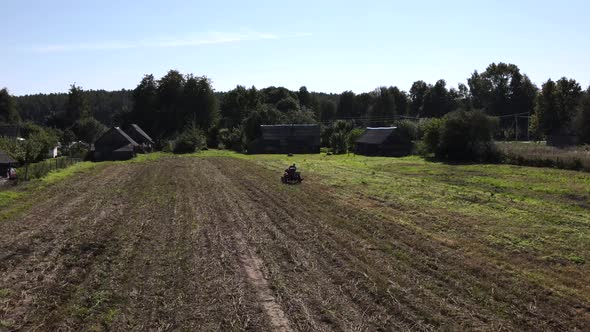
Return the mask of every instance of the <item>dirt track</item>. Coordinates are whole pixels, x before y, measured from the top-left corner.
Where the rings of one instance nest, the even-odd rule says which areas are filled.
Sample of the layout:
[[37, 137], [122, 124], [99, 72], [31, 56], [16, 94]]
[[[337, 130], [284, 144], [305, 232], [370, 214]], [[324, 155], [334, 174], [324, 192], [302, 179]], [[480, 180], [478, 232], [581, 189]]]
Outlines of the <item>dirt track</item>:
[[364, 202], [342, 202], [332, 189], [309, 182], [299, 186], [281, 186], [276, 174], [237, 159], [169, 158], [150, 163], [113, 165], [93, 174], [77, 177], [39, 193], [33, 209], [0, 224], [0, 291], [0, 319], [6, 330], [202, 330], [303, 331], [456, 330], [590, 330], [590, 306], [579, 299], [556, 293], [521, 279], [454, 246], [439, 243], [405, 227], [403, 220], [397, 220], [394, 206], [387, 215], [379, 215], [363, 207]]

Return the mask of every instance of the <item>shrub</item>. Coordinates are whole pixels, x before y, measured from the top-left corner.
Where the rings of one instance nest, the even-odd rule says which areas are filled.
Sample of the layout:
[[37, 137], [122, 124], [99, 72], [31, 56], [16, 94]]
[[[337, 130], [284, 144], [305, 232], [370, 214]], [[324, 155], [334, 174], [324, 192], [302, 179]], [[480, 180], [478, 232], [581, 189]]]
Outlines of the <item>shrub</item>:
[[241, 128], [237, 127], [232, 129], [224, 128], [219, 130], [219, 135], [220, 147], [223, 148], [233, 150], [241, 153], [244, 149], [244, 145], [245, 145], [243, 132]]
[[331, 147], [334, 154], [342, 154], [347, 152], [348, 150], [348, 138], [345, 132], [342, 132], [338, 131], [340, 132], [335, 132], [331, 135], [329, 140], [330, 144]]
[[401, 120], [396, 126], [400, 136], [402, 139], [408, 142], [414, 141], [414, 140], [418, 139], [418, 126], [415, 122], [408, 120]]
[[427, 151], [433, 153], [437, 159], [452, 161], [497, 161], [499, 157], [492, 140], [497, 123], [495, 119], [489, 117], [480, 111], [456, 111], [447, 114], [441, 120], [431, 120], [427, 126], [426, 124], [423, 141]]
[[197, 151], [205, 147], [206, 138], [205, 137], [201, 130], [195, 127], [190, 127], [183, 132], [177, 139], [174, 146], [173, 152], [177, 154], [192, 153]]
[[352, 129], [348, 134], [348, 147], [351, 151], [352, 150], [355, 148], [355, 143], [358, 138], [364, 133], [364, 129], [358, 128], [354, 128], [356, 129]]

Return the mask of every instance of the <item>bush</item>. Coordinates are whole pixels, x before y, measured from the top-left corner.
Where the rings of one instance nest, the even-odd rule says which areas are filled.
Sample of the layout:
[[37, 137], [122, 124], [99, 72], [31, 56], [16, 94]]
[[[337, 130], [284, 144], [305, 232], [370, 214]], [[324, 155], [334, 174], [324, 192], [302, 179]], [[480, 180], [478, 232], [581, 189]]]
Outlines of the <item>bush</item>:
[[330, 137], [330, 145], [334, 154], [342, 154], [347, 152], [348, 150], [348, 140], [347, 135], [343, 132], [334, 132]]
[[499, 155], [492, 141], [494, 131], [497, 125], [497, 121], [489, 117], [480, 111], [456, 111], [447, 114], [441, 120], [431, 120], [425, 127], [423, 141], [427, 152], [433, 153], [437, 159], [452, 161], [498, 161]]
[[356, 140], [364, 133], [364, 129], [358, 128], [354, 128], [356, 129], [352, 129], [348, 134], [348, 147], [350, 150], [354, 150]]
[[243, 152], [245, 145], [243, 131], [238, 127], [233, 129], [224, 128], [219, 130], [219, 139], [221, 148], [233, 150], [239, 152]]
[[415, 122], [408, 120], [402, 120], [396, 126], [398, 131], [401, 138], [407, 142], [410, 142], [415, 140], [418, 139], [418, 126]]
[[195, 127], [192, 127], [185, 130], [177, 139], [174, 146], [173, 152], [177, 154], [192, 153], [197, 151], [205, 147], [206, 138], [205, 137], [201, 130]]

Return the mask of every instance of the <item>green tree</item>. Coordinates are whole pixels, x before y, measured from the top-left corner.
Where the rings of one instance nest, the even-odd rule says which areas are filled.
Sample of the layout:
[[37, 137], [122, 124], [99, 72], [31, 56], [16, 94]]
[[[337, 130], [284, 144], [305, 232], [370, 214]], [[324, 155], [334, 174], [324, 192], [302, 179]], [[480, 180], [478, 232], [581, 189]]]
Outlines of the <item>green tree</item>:
[[588, 87], [581, 100], [580, 106], [575, 120], [575, 128], [579, 137], [581, 143], [590, 144], [590, 87]]
[[423, 110], [424, 100], [426, 95], [430, 88], [425, 82], [420, 80], [413, 83], [410, 90], [409, 95], [410, 100], [409, 109], [409, 115], [416, 117], [423, 117]]
[[158, 117], [158, 96], [157, 83], [153, 75], [145, 75], [132, 93], [133, 104], [130, 116], [129, 123], [136, 123], [150, 132], [155, 134], [158, 133], [157, 129], [160, 124]]
[[14, 98], [11, 96], [6, 88], [0, 89], [0, 123], [6, 123], [11, 124], [20, 122], [20, 117], [18, 112]]
[[79, 139], [86, 143], [91, 144], [95, 142], [107, 129], [104, 125], [94, 118], [92, 117], [86, 117], [76, 121], [72, 127], [72, 130]]
[[183, 119], [183, 123], [189, 122], [204, 130], [216, 124], [219, 116], [218, 114], [217, 101], [211, 86], [211, 81], [205, 76], [199, 77], [195, 77], [192, 75], [187, 75], [184, 87], [184, 102], [183, 106], [184, 110]]
[[373, 106], [370, 111], [369, 116], [372, 125], [386, 125], [393, 122], [396, 116], [396, 105], [394, 95], [391, 90], [385, 87], [380, 87], [373, 91], [373, 98], [374, 102]]
[[537, 98], [533, 123], [535, 124], [537, 130], [540, 135], [550, 135], [558, 131], [572, 131], [572, 121], [577, 111], [581, 95], [581, 86], [574, 80], [563, 77], [555, 83], [550, 79], [542, 85], [542, 89]]
[[220, 107], [222, 119], [222, 125], [229, 128], [239, 126], [249, 113], [257, 109], [262, 103], [262, 94], [254, 87], [247, 89], [243, 86], [238, 85], [236, 88], [228, 92], [222, 99]]
[[305, 86], [301, 86], [297, 94], [300, 106], [300, 108], [306, 107], [310, 107], [311, 105], [311, 96], [309, 92]]
[[319, 111], [319, 118], [321, 122], [329, 121], [334, 119], [336, 115], [336, 105], [334, 102], [327, 100], [323, 100], [320, 102]]
[[168, 136], [181, 130], [186, 125], [185, 118], [185, 110], [183, 107], [185, 78], [178, 70], [171, 70], [158, 81], [157, 88], [158, 111], [159, 111], [158, 121], [160, 125], [156, 127], [159, 135]]
[[344, 91], [340, 96], [336, 114], [337, 114], [337, 118], [343, 119], [351, 117], [354, 113], [355, 101], [355, 96], [354, 92], [350, 91]]
[[484, 72], [479, 74], [476, 70], [468, 80], [472, 100], [474, 108], [483, 108], [490, 115], [503, 115], [528, 112], [532, 114], [537, 89], [526, 75], [521, 74], [519, 68], [513, 64], [498, 63], [498, 64], [493, 63], [488, 66]]
[[65, 105], [65, 122], [68, 127], [72, 125], [80, 119], [85, 117], [90, 116], [90, 107], [86, 96], [83, 91], [81, 87], [71, 84], [69, 92], [67, 101]]

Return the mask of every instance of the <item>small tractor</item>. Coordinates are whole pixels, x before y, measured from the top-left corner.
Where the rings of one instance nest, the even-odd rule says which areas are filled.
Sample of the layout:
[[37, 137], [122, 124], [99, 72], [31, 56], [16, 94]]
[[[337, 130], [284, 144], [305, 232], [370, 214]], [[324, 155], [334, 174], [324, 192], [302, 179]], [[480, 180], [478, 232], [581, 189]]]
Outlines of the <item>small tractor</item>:
[[287, 168], [284, 172], [282, 177], [281, 178], [281, 182], [285, 184], [298, 184], [302, 182], [303, 180], [299, 171], [298, 173], [295, 164], [293, 164], [293, 165]]

